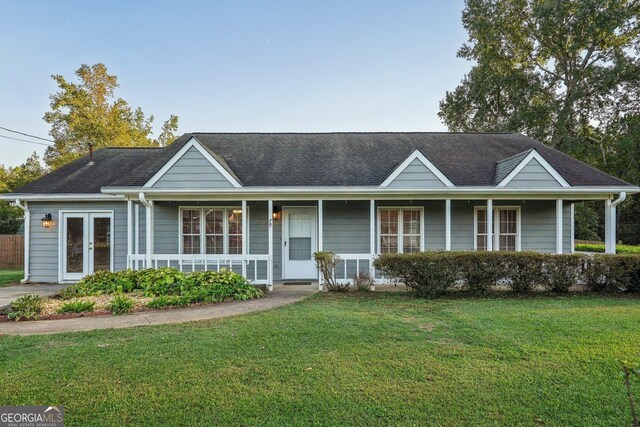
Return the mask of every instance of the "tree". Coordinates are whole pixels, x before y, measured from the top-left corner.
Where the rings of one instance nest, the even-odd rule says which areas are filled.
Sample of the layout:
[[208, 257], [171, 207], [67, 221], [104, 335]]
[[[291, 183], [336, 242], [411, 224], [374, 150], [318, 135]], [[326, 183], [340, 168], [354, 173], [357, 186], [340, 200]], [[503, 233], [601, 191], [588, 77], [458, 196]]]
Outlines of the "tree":
[[439, 116], [451, 130], [468, 131], [515, 131], [522, 132], [567, 152], [587, 141], [595, 142], [595, 149], [606, 157], [602, 135], [615, 129], [622, 116], [639, 110], [640, 48], [640, 2], [628, 0], [467, 0], [462, 19], [470, 40], [459, 49], [458, 56], [477, 63], [454, 91], [448, 92], [440, 104]]
[[116, 76], [109, 74], [105, 65], [100, 63], [91, 66], [83, 65], [75, 73], [79, 79], [78, 83], [69, 82], [61, 75], [52, 75], [60, 90], [50, 96], [52, 110], [44, 114], [44, 120], [51, 125], [50, 135], [54, 138], [54, 144], [45, 151], [45, 161], [53, 170], [85, 154], [89, 143], [93, 144], [95, 149], [116, 146], [120, 147], [163, 146], [173, 141], [178, 127], [178, 117], [173, 115], [163, 124], [158, 138], [152, 139], [153, 116], [146, 117], [140, 108], [133, 109], [124, 99], [114, 97], [115, 90], [119, 87]]
[[[521, 132], [572, 155], [636, 185], [640, 184], [640, 44], [640, 0], [467, 0], [462, 17], [463, 24], [469, 35], [469, 40], [458, 50], [458, 56], [476, 63], [454, 91], [448, 92], [440, 103], [439, 116], [452, 131], [496, 131]], [[576, 228], [582, 236], [593, 237], [598, 230], [593, 219], [599, 215], [591, 203], [579, 208]], [[640, 212], [640, 202], [636, 198], [620, 207], [621, 220], [632, 217], [631, 211]], [[620, 223], [626, 240], [640, 241], [640, 227]]]
[[[40, 162], [38, 155], [34, 152], [21, 166], [6, 168], [0, 164], [0, 193], [9, 192], [13, 191], [45, 174], [47, 170]], [[7, 202], [0, 202], [0, 234], [13, 234], [17, 232], [22, 222], [22, 211], [15, 207], [10, 206]]]

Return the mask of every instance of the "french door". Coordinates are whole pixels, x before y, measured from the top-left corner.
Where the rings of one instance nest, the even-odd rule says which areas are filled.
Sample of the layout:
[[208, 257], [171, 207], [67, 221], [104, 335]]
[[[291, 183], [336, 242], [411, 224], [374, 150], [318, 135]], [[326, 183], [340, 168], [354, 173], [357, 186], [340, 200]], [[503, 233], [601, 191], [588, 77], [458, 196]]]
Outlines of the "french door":
[[61, 280], [66, 281], [74, 281], [100, 270], [113, 270], [113, 212], [61, 212], [61, 255], [62, 260], [61, 267]]

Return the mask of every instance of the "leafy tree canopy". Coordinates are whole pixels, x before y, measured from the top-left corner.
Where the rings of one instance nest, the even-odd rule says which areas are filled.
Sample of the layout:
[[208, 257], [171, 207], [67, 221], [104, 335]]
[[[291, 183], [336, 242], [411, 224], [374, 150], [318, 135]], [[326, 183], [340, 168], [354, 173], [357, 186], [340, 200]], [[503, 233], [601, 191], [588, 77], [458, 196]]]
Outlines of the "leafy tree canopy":
[[88, 144], [92, 143], [96, 149], [106, 147], [163, 146], [173, 141], [178, 127], [178, 117], [173, 115], [162, 125], [160, 135], [154, 139], [152, 133], [153, 116], [146, 117], [139, 107], [134, 109], [123, 98], [115, 98], [115, 91], [118, 87], [117, 77], [108, 73], [106, 65], [99, 63], [91, 66], [83, 64], [75, 73], [78, 78], [78, 83], [69, 82], [61, 75], [52, 75], [60, 90], [50, 96], [52, 109], [44, 115], [44, 120], [51, 125], [50, 134], [55, 141], [53, 146], [47, 148], [44, 158], [47, 165], [55, 169], [87, 153]]
[[476, 63], [457, 88], [447, 94], [441, 102], [439, 116], [452, 131], [513, 131], [522, 132], [562, 150], [582, 153], [583, 157], [606, 158], [610, 151], [608, 135], [617, 135], [621, 128], [621, 118], [640, 111], [640, 45], [639, 0], [467, 0], [462, 19], [470, 39], [458, 50], [458, 56]]

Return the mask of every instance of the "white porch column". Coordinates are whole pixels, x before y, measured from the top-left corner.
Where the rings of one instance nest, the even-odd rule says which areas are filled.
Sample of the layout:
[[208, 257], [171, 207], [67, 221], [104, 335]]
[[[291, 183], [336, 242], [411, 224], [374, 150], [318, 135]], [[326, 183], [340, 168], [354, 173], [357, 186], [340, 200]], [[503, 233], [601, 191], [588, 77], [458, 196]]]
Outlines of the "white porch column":
[[[318, 200], [318, 251], [323, 251], [323, 200]], [[323, 289], [323, 278], [318, 269], [318, 288], [321, 292]]]
[[[375, 200], [371, 198], [370, 203], [370, 266], [370, 274], [373, 279], [375, 284], [375, 270], [373, 266], [373, 261], [376, 255], [376, 223]], [[371, 290], [375, 290], [375, 285], [371, 285]]]
[[451, 248], [451, 200], [446, 198], [445, 203], [445, 250], [450, 252]]
[[241, 215], [242, 223], [242, 253], [243, 257], [242, 262], [242, 276], [246, 278], [247, 276], [247, 261], [245, 257], [247, 255], [248, 251], [247, 243], [248, 239], [247, 230], [247, 201], [242, 199], [242, 203], [241, 207], [242, 211]]
[[487, 238], [486, 247], [487, 251], [493, 251], [493, 242], [494, 238], [493, 227], [493, 200], [488, 198], [487, 203], [486, 211], [487, 217], [486, 225], [487, 229]]
[[563, 254], [563, 200], [559, 199], [556, 202], [556, 254]]
[[616, 238], [615, 234], [616, 234], [615, 222], [616, 208], [612, 204], [612, 200], [608, 198], [605, 202], [605, 253], [610, 254], [614, 254], [616, 250], [615, 244]]
[[154, 238], [153, 240], [154, 228], [153, 224], [154, 218], [153, 212], [154, 206], [153, 201], [148, 201], [149, 205], [145, 208], [146, 214], [146, 268], [152, 268], [152, 256], [154, 249]]
[[[135, 208], [135, 230], [134, 235], [135, 233], [134, 239], [135, 253], [136, 255], [140, 254], [140, 213], [139, 211], [140, 205], [136, 203]], [[138, 270], [139, 266], [139, 262], [136, 258], [135, 265], [135, 269]]]
[[132, 218], [133, 212], [133, 204], [130, 198], [127, 201], [127, 269], [132, 269], [132, 260], [131, 260], [133, 248], [133, 238], [132, 234], [133, 222]]
[[571, 226], [570, 233], [570, 251], [571, 253], [575, 253], [575, 203], [571, 203], [570, 206], [570, 228]]
[[268, 206], [267, 210], [268, 218], [268, 257], [267, 276], [268, 274], [267, 283], [267, 289], [269, 292], [273, 291], [273, 229], [274, 225], [273, 216], [273, 200], [268, 200]]

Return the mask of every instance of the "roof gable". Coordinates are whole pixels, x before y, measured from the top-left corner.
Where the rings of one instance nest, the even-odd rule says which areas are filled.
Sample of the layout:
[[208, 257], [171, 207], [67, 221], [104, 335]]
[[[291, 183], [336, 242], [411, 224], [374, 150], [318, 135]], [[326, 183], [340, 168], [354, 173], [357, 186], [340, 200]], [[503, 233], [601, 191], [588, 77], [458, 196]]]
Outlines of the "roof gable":
[[145, 183], [143, 187], [166, 188], [224, 188], [243, 187], [232, 171], [228, 170], [224, 162], [200, 144], [193, 136], [180, 150], [176, 153]]
[[455, 185], [431, 162], [418, 150], [414, 150], [412, 154], [408, 157], [399, 165], [394, 170], [380, 185], [380, 187], [397, 187], [416, 188], [451, 187]]
[[497, 187], [516, 187], [539, 188], [566, 187], [570, 187], [570, 185], [558, 171], [545, 160], [534, 148], [526, 152], [515, 155], [498, 163], [496, 167], [496, 175]]

